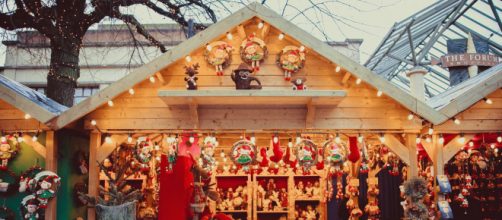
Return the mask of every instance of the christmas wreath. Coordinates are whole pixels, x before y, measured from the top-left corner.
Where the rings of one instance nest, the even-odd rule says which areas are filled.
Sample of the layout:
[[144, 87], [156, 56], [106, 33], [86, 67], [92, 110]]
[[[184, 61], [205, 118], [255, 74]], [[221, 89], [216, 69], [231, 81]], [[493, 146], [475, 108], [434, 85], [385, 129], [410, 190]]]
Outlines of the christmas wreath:
[[0, 139], [0, 169], [6, 170], [8, 165], [9, 160], [13, 159], [17, 154], [20, 148], [21, 137], [16, 135], [11, 135], [7, 137], [3, 136]]
[[297, 156], [299, 164], [308, 170], [312, 165], [314, 165], [317, 158], [317, 151], [318, 153], [317, 147], [315, 143], [308, 139], [303, 139], [297, 143], [295, 147], [297, 152]]
[[233, 144], [231, 151], [231, 158], [235, 164], [245, 167], [255, 162], [257, 153], [256, 147], [254, 143], [250, 141], [246, 140], [241, 140]]
[[240, 51], [241, 59], [252, 67], [253, 71], [259, 71], [259, 64], [264, 60], [268, 53], [267, 48], [265, 43], [262, 39], [258, 38], [253, 34], [251, 34], [243, 41], [240, 47]]
[[284, 79], [288, 81], [292, 80], [291, 79], [291, 74], [294, 73], [298, 72], [299, 70], [303, 68], [306, 59], [305, 52], [302, 46], [301, 48], [294, 46], [285, 46], [281, 51], [278, 56], [278, 58], [277, 62], [284, 71]]
[[15, 173], [7, 169], [5, 170], [1, 169], [3, 170], [0, 170], [0, 196], [4, 197], [9, 196], [15, 193], [17, 190], [19, 186], [18, 178]]
[[205, 58], [209, 64], [215, 67], [216, 72], [217, 76], [222, 76], [223, 74], [223, 69], [224, 69], [230, 65], [231, 61], [231, 52], [233, 49], [231, 45], [223, 41], [216, 41], [211, 43], [206, 46]]

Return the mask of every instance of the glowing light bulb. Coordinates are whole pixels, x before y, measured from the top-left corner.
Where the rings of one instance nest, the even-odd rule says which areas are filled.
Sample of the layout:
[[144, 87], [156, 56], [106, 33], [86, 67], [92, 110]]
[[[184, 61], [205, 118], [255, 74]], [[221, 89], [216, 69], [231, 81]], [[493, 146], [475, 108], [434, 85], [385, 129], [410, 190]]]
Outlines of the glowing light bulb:
[[227, 158], [225, 158], [227, 157], [223, 158], [223, 162], [226, 163], [227, 162]]
[[282, 32], [281, 34], [278, 35], [278, 39], [281, 40], [283, 40], [285, 36]]
[[128, 144], [129, 143], [132, 143], [132, 139], [133, 140], [131, 135], [129, 135], [127, 139]]
[[439, 138], [438, 140], [440, 144], [443, 144], [444, 142], [444, 138], [442, 134], [441, 135], [440, 133]]
[[189, 137], [189, 141], [192, 145], [195, 141], [195, 140], [194, 136], [191, 136]]
[[359, 135], [357, 139], [359, 143], [362, 143], [363, 141], [363, 136], [361, 135]]
[[263, 22], [259, 22], [258, 25], [259, 30], [260, 29], [264, 27], [264, 23]]
[[418, 135], [417, 134], [416, 140], [416, 144], [422, 143], [421, 142], [421, 137]]
[[305, 48], [303, 45], [299, 47], [299, 51], [302, 52], [306, 49]]
[[485, 103], [490, 105], [494, 103], [493, 102], [492, 100], [488, 98], [487, 98], [482, 99], [486, 102]]
[[226, 37], [228, 40], [232, 40], [233, 39], [233, 35], [229, 32], [227, 32]]
[[113, 143], [112, 142], [112, 140], [110, 136], [106, 136], [105, 138], [105, 142], [109, 144]]
[[108, 106], [111, 107], [115, 106], [114, 105], [113, 101], [111, 100], [108, 101]]
[[279, 139], [277, 136], [274, 136], [273, 139], [273, 143], [276, 144], [278, 143]]
[[379, 138], [380, 142], [383, 143], [385, 142], [385, 137], [382, 133]]
[[192, 60], [191, 55], [190, 57], [189, 55], [185, 57], [186, 62], [191, 62]]
[[223, 159], [225, 157], [225, 153], [222, 151], [220, 154], [220, 155]]
[[471, 141], [470, 140], [469, 145], [470, 147], [474, 147], [474, 143]]
[[155, 77], [154, 76], [150, 76], [149, 79], [149, 80], [151, 83], [155, 83], [156, 81]]
[[97, 124], [96, 120], [91, 120], [91, 125], [96, 126]]
[[19, 135], [17, 139], [17, 143], [18, 142], [20, 143], [24, 141], [24, 137], [23, 139], [22, 135]]
[[382, 96], [383, 92], [379, 90], [377, 93], [378, 98], [379, 97]]
[[256, 143], [256, 138], [257, 137], [253, 136], [250, 138], [250, 142], [255, 143]]
[[206, 50], [209, 51], [213, 50], [212, 49], [212, 46], [209, 44], [206, 45]]
[[461, 134], [459, 139], [458, 140], [459, 143], [464, 144], [465, 142], [465, 138], [463, 134]]
[[129, 88], [129, 93], [130, 95], [134, 95], [135, 93], [135, 91], [132, 87], [130, 90]]
[[35, 142], [39, 139], [38, 138], [37, 135], [33, 135], [35, 136], [32, 136], [32, 141]]
[[337, 144], [341, 143], [341, 139], [338, 133], [337, 132], [335, 139], [335, 143], [337, 143]]
[[296, 137], [296, 142], [297, 144], [301, 142], [301, 140], [302, 140], [300, 136]]
[[292, 141], [289, 141], [288, 143], [288, 147], [291, 148], [293, 147], [293, 145]]
[[357, 85], [361, 84], [362, 80], [359, 78], [357, 78], [356, 83]]
[[154, 148], [157, 152], [160, 148], [159, 145], [155, 145]]
[[497, 138], [497, 142], [501, 143], [502, 141], [502, 136], [499, 134]]
[[407, 120], [413, 120], [414, 116], [414, 114], [412, 113], [410, 113], [407, 118], [409, 119]]
[[461, 121], [457, 118], [453, 118], [454, 123], [458, 125], [462, 124], [461, 123]]
[[497, 146], [494, 144], [492, 144], [489, 146], [493, 149]]
[[29, 114], [25, 114], [24, 117], [26, 120], [30, 119], [31, 117], [31, 115]]
[[4, 136], [3, 135], [0, 139], [1, 142], [6, 142], [7, 140], [8, 139]]
[[431, 138], [429, 137], [427, 137], [426, 140], [427, 143], [430, 143], [431, 142]]
[[335, 72], [338, 72], [336, 73], [340, 72], [341, 68], [342, 67], [338, 66], [335, 68]]
[[434, 131], [433, 127], [431, 127], [433, 126], [429, 127], [428, 132], [429, 135], [432, 135]]

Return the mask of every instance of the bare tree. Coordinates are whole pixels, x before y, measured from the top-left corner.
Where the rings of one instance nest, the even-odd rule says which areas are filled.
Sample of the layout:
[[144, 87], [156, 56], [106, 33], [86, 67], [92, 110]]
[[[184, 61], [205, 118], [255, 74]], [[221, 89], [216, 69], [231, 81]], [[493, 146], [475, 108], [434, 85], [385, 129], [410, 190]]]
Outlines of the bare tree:
[[[64, 105], [69, 106], [73, 105], [76, 82], [80, 75], [79, 56], [83, 43], [84, 36], [90, 27], [105, 20], [121, 21], [127, 24], [162, 52], [166, 51], [165, 47], [159, 40], [152, 36], [133, 14], [126, 13], [124, 8], [140, 5], [159, 15], [166, 17], [184, 27], [188, 26], [190, 17], [196, 20], [193, 26], [196, 31], [204, 29], [207, 23], [216, 22], [219, 17], [223, 17], [255, 0], [0, 0], [0, 28], [7, 31], [36, 30], [42, 34], [48, 39], [50, 46], [50, 60], [49, 71], [47, 75], [47, 96]], [[330, 9], [342, 7], [357, 9], [356, 4], [365, 4], [377, 8], [386, 6], [377, 5], [366, 0], [289, 0], [273, 1], [261, 0], [260, 3], [271, 7], [291, 20], [299, 19], [306, 24], [324, 40], [330, 40], [323, 23], [326, 21], [336, 23], [343, 36], [342, 28], [338, 25], [351, 27], [360, 24], [348, 18], [338, 16]]]

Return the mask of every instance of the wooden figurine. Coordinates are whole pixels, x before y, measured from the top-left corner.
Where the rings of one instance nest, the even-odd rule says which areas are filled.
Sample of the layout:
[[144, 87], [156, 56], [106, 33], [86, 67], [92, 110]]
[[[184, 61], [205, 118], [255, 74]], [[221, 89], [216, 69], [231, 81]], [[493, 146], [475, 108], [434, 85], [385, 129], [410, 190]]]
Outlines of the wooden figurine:
[[188, 90], [197, 90], [197, 83], [198, 78], [196, 75], [198, 74], [199, 64], [197, 63], [190, 66], [185, 66], [185, 73], [187, 76], [186, 75], [184, 79], [186, 82], [186, 86]]
[[307, 90], [307, 85], [304, 83], [307, 81], [306, 78], [300, 77], [298, 78], [297, 78], [291, 81], [291, 82], [293, 85], [293, 90]]
[[[243, 89], [247, 90], [252, 89], [262, 89], [261, 82], [255, 77], [251, 76], [252, 70], [245, 64], [240, 64], [238, 68], [231, 74], [231, 78], [234, 82], [236, 85], [236, 89]], [[254, 80], [258, 85], [251, 85], [251, 84]]]

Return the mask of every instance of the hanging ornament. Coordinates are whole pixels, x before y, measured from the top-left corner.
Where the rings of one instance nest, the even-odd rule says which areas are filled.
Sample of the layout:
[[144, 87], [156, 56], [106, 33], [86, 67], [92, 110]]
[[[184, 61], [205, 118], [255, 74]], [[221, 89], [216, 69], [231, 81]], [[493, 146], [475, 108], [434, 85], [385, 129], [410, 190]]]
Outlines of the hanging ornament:
[[265, 42], [261, 39], [255, 36], [254, 32], [253, 34], [249, 35], [242, 43], [240, 47], [240, 49], [241, 59], [245, 62], [249, 64], [252, 68], [254, 72], [258, 72], [260, 68], [260, 62], [262, 62], [267, 55], [268, 53], [267, 48]]
[[39, 166], [38, 165], [30, 168], [22, 173], [20, 177], [19, 184], [19, 190], [17, 190], [21, 193], [28, 192], [35, 192], [35, 191], [37, 184], [35, 177], [38, 173], [42, 172], [44, 170]]
[[141, 141], [137, 146], [136, 155], [136, 159], [139, 161], [140, 165], [140, 171], [143, 173], [148, 173], [150, 170], [150, 163], [152, 156], [151, 152], [153, 150], [151, 145], [152, 145], [148, 137], [145, 141]]
[[17, 178], [16, 174], [11, 171], [11, 170], [6, 169], [4, 170], [0, 170], [0, 195], [6, 197], [4, 196], [9, 196], [13, 194], [17, 191], [18, 185]]
[[39, 211], [40, 207], [41, 209], [39, 200], [33, 195], [29, 195], [25, 197], [24, 197], [21, 202], [21, 212], [23, 219], [30, 220], [38, 220], [40, 216]]
[[303, 139], [298, 143], [297, 143], [295, 147], [297, 151], [297, 156], [300, 167], [301, 165], [305, 170], [309, 170], [311, 166], [315, 164], [317, 156], [317, 147], [314, 142], [308, 139]]
[[256, 158], [257, 152], [255, 144], [250, 141], [243, 139], [244, 140], [237, 141], [232, 147], [230, 154], [233, 161], [236, 165], [244, 167], [242, 168], [247, 171], [249, 168], [248, 166], [256, 161]]
[[268, 167], [269, 165], [269, 158], [267, 153], [267, 149], [263, 147], [259, 149], [261, 150], [257, 156], [257, 162], [259, 162], [260, 167]]
[[233, 49], [231, 45], [223, 41], [216, 41], [207, 45], [206, 48], [205, 54], [205, 58], [209, 64], [215, 67], [217, 77], [218, 76], [223, 76], [223, 70], [231, 64], [231, 52]]
[[206, 136], [203, 142], [203, 149], [201, 153], [202, 157], [201, 156], [202, 161], [202, 165], [201, 167], [207, 170], [212, 170], [212, 169], [215, 165], [216, 159], [215, 161], [214, 155], [215, 149], [218, 144], [215, 137], [210, 135]]
[[166, 172], [168, 173], [172, 173], [174, 165], [177, 159], [178, 153], [178, 141], [177, 134], [175, 138], [175, 136], [170, 136], [166, 138], [167, 152], [166, 151], [167, 156], [167, 160], [168, 164], [166, 167]]
[[20, 143], [17, 139], [21, 139], [16, 136], [11, 136], [3, 138], [2, 139], [0, 143], [0, 158], [1, 162], [0, 165], [0, 169], [6, 170], [8, 165], [9, 160], [10, 160], [15, 157], [20, 148]]
[[278, 58], [277, 62], [283, 70], [284, 72], [284, 78], [287, 82], [291, 80], [291, 74], [297, 72], [304, 67], [305, 59], [306, 59], [304, 47], [289, 46], [285, 46], [281, 51], [278, 56]]
[[341, 144], [337, 144], [332, 138], [329, 138], [323, 145], [324, 153], [327, 160], [330, 166], [335, 167], [339, 169], [346, 160], [346, 149]]
[[38, 200], [40, 203], [40, 208], [44, 208], [45, 209], [49, 200], [55, 197], [60, 186], [60, 177], [55, 173], [51, 171], [41, 171], [35, 175], [34, 179], [37, 184], [36, 187], [35, 195]]
[[277, 134], [272, 137], [271, 146], [273, 154], [273, 155], [270, 156], [270, 160], [276, 163], [278, 163], [281, 159], [282, 161], [283, 155], [284, 153], [282, 149], [281, 150], [280, 141], [278, 136]]

